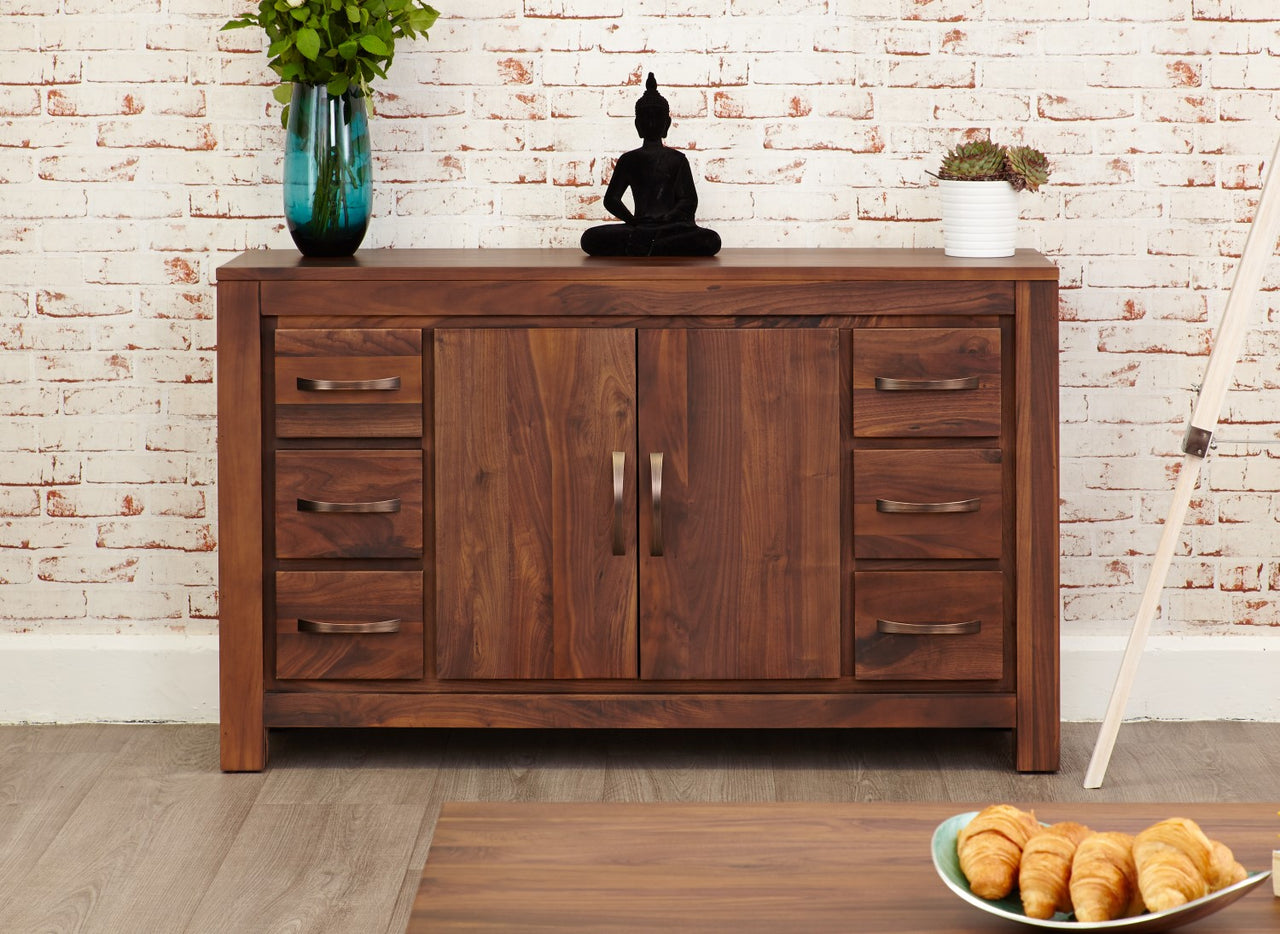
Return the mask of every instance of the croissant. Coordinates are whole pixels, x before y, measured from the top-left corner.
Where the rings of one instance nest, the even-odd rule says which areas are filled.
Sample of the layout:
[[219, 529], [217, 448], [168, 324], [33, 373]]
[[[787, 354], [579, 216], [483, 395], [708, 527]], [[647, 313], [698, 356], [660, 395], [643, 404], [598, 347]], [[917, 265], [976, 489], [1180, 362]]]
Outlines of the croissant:
[[1174, 817], [1159, 822], [1140, 832], [1134, 840], [1134, 859], [1138, 872], [1139, 885], [1143, 899], [1152, 912], [1168, 910], [1204, 896], [1210, 891], [1209, 881], [1213, 857], [1212, 844], [1197, 825], [1189, 819]]
[[1023, 848], [1019, 870], [1019, 886], [1025, 916], [1037, 919], [1050, 919], [1056, 911], [1068, 912], [1072, 911], [1069, 883], [1072, 861], [1078, 845], [1091, 833], [1088, 827], [1074, 822], [1059, 822], [1034, 834]]
[[1248, 872], [1243, 865], [1236, 861], [1232, 852], [1227, 846], [1216, 840], [1211, 842], [1211, 860], [1209, 886], [1211, 893], [1242, 881], [1248, 877]]
[[1104, 832], [1090, 835], [1078, 845], [1074, 854], [1069, 881], [1069, 892], [1077, 921], [1085, 922], [1105, 921], [1142, 914], [1144, 906], [1137, 882], [1137, 872], [1132, 854], [1133, 836], [1118, 832]]
[[957, 837], [957, 851], [961, 869], [968, 880], [973, 893], [986, 899], [1000, 899], [1008, 896], [1017, 882], [1022, 851], [1029, 838], [1041, 828], [1032, 813], [1024, 812], [1013, 806], [1001, 804], [987, 807], [977, 814], [970, 823], [961, 829]]

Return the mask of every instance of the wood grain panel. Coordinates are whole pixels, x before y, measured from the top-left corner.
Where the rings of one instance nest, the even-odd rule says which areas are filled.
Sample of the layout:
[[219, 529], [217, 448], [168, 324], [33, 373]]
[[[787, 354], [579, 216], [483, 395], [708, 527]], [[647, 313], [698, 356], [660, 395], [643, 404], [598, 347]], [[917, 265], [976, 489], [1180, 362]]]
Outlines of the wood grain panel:
[[[707, 329], [639, 333], [641, 471], [644, 487], [641, 527], [641, 671], [644, 678], [831, 678], [839, 675], [840, 587], [840, 400], [839, 334], [833, 330], [728, 331]], [[653, 556], [651, 451], [664, 454], [661, 501], [664, 554]]]
[[[636, 673], [635, 446], [635, 332], [564, 329], [518, 330], [440, 329], [435, 332], [437, 601], [435, 638], [438, 676], [444, 679], [499, 678], [625, 678]], [[613, 554], [614, 506], [612, 452], [625, 453], [622, 518], [623, 554]]]
[[[1002, 471], [1000, 451], [992, 449], [948, 450], [909, 449], [905, 450], [859, 450], [854, 453], [853, 490], [854, 556], [861, 559], [916, 558], [950, 559], [973, 558], [999, 558], [1002, 553]], [[890, 504], [925, 506], [947, 503], [966, 503], [971, 512], [903, 512], [882, 510], [898, 508]]]
[[1058, 296], [1056, 282], [1018, 285], [1016, 405], [1016, 501], [1017, 644], [1018, 726], [1016, 732], [1016, 768], [1025, 771], [1053, 771], [1058, 768], [1060, 743], [1059, 542]]
[[[1000, 434], [1001, 341], [999, 328], [869, 328], [855, 330], [853, 340], [854, 433], [860, 437], [979, 437]], [[976, 387], [956, 390], [877, 390], [876, 378], [917, 381], [928, 381], [976, 378]]]
[[[274, 376], [275, 428], [278, 437], [416, 437], [422, 435], [422, 332], [411, 328], [353, 328], [309, 329], [280, 329], [275, 332]], [[391, 378], [400, 380], [396, 389], [304, 389], [298, 380], [378, 380]], [[281, 309], [275, 304], [267, 304], [268, 313], [279, 314]]]
[[923, 281], [838, 283], [826, 282], [747, 282], [711, 276], [698, 282], [654, 276], [624, 284], [593, 281], [544, 281], [518, 278], [484, 283], [440, 281], [423, 290], [401, 282], [263, 284], [273, 312], [283, 316], [402, 314], [408, 309], [421, 316], [543, 318], [549, 316], [584, 317], [647, 317], [657, 313], [670, 317], [747, 317], [924, 314], [979, 316], [1010, 313], [1013, 292], [1009, 282], [957, 282], [944, 290]]
[[887, 690], [883, 693], [808, 693], [634, 694], [621, 687], [618, 693], [554, 694], [533, 692], [451, 694], [281, 692], [267, 694], [268, 723], [277, 727], [339, 727], [353, 725], [387, 727], [658, 729], [662, 728], [781, 729], [862, 727], [1009, 728], [1014, 724], [1014, 697], [1012, 693], [930, 693]]
[[228, 771], [257, 771], [265, 765], [266, 743], [262, 710], [265, 672], [263, 654], [263, 424], [262, 363], [257, 285], [253, 283], [226, 283], [218, 285], [217, 354], [218, 470], [219, 662], [221, 729], [221, 769]]
[[525, 249], [418, 249], [366, 250], [347, 258], [319, 259], [300, 256], [296, 250], [256, 250], [243, 254], [218, 268], [219, 280], [253, 279], [268, 282], [319, 282], [447, 280], [491, 282], [512, 279], [550, 279], [605, 280], [626, 284], [663, 278], [702, 281], [719, 278], [746, 280], [833, 281], [924, 280], [948, 282], [1033, 279], [1057, 281], [1057, 267], [1035, 250], [1021, 249], [1009, 257], [971, 259], [948, 258], [941, 249], [871, 248], [809, 250], [788, 248], [726, 248], [712, 258], [685, 257], [621, 258], [588, 257], [577, 249]]
[[[734, 804], [510, 803], [447, 803], [441, 810], [406, 934], [576, 932], [718, 934], [893, 932], [897, 934], [995, 934], [1019, 929], [1008, 921], [982, 912], [953, 895], [938, 879], [929, 857], [933, 831], [944, 819], [991, 802], [985, 798], [969, 803], [740, 803]], [[1062, 804], [1017, 800], [1044, 821], [1074, 820], [1096, 828], [1134, 833], [1174, 813], [1184, 813], [1234, 850], [1251, 870], [1266, 860], [1273, 804], [1142, 805], [1081, 802]], [[1255, 891], [1206, 922], [1213, 931], [1260, 934], [1278, 929], [1280, 901]]]
[[[276, 677], [282, 679], [399, 679], [420, 678], [423, 673], [423, 574], [417, 571], [289, 571], [276, 573]], [[399, 620], [398, 632], [359, 634], [300, 632], [298, 624], [300, 618], [323, 622], [360, 623], [391, 619]]]
[[[276, 453], [275, 492], [275, 551], [279, 558], [324, 558], [419, 557], [423, 549], [423, 460], [422, 451], [283, 451]], [[299, 499], [328, 503], [361, 504], [398, 501], [398, 511], [378, 513], [304, 511], [299, 505]]]
[[[1003, 573], [978, 571], [931, 571], [923, 572], [858, 572], [854, 582], [855, 676], [860, 679], [974, 680], [1002, 678], [1004, 661]], [[946, 624], [979, 621], [978, 632], [952, 635], [887, 633], [879, 631], [878, 620], [912, 624]]]

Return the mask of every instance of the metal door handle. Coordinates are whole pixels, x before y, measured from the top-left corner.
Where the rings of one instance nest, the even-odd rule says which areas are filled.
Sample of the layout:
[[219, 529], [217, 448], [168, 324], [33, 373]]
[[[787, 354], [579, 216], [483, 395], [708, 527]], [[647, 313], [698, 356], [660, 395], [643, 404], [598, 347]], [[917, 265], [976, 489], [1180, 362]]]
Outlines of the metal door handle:
[[902, 379], [877, 376], [874, 381], [875, 389], [881, 391], [951, 391], [975, 389], [979, 388], [979, 377], [973, 376], [945, 379]]
[[328, 621], [299, 618], [297, 622], [298, 631], [303, 632], [323, 634], [350, 634], [395, 633], [399, 632], [402, 620], [398, 618], [358, 622], [346, 622]]
[[664, 549], [662, 523], [662, 485], [663, 453], [650, 453], [651, 490], [652, 517], [651, 530], [651, 544], [650, 551], [652, 556], [662, 556]]
[[344, 380], [318, 379], [297, 377], [296, 386], [299, 391], [393, 391], [401, 388], [401, 381], [399, 375], [385, 378], [370, 379]]
[[981, 498], [974, 498], [960, 501], [927, 503], [906, 502], [880, 499], [876, 499], [876, 511], [880, 513], [905, 514], [970, 513], [979, 511]]
[[625, 479], [625, 452], [615, 450], [612, 454], [613, 486], [613, 518], [612, 551], [614, 555], [625, 555], [625, 545], [623, 533], [623, 502]]
[[322, 513], [398, 513], [401, 508], [401, 500], [397, 498], [382, 501], [362, 502], [328, 502], [297, 498], [297, 510], [301, 512]]
[[958, 622], [905, 622], [882, 619], [876, 619], [876, 629], [878, 633], [908, 635], [955, 635], [974, 634], [980, 632], [981, 620], [977, 619]]

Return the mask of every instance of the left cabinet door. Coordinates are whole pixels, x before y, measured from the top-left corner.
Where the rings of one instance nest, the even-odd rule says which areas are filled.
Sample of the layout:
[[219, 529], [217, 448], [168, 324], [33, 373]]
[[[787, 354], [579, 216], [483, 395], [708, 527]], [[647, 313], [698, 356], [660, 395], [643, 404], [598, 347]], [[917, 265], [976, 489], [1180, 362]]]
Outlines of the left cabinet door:
[[442, 679], [532, 679], [633, 678], [637, 675], [636, 450], [635, 332], [629, 329], [440, 329], [435, 332], [436, 593], [435, 636], [437, 675]]

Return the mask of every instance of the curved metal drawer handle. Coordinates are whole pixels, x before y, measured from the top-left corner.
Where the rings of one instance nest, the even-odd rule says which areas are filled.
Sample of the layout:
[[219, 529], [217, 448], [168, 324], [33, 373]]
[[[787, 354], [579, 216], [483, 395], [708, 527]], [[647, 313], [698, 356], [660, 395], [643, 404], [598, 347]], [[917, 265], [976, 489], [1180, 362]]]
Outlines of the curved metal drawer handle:
[[884, 377], [875, 377], [874, 384], [876, 391], [948, 391], [969, 390], [979, 388], [979, 378], [974, 376], [946, 379], [903, 379]]
[[397, 498], [382, 501], [362, 502], [328, 502], [297, 498], [297, 508], [298, 512], [325, 513], [397, 513], [401, 510], [401, 500]]
[[317, 379], [297, 377], [296, 381], [297, 389], [301, 391], [393, 391], [401, 388], [401, 380], [399, 376], [374, 379], [341, 380]]
[[299, 618], [297, 622], [298, 631], [321, 634], [350, 634], [395, 633], [399, 632], [402, 620], [398, 618], [358, 622], [346, 622], [328, 621]]
[[663, 453], [650, 453], [651, 492], [652, 517], [651, 528], [651, 556], [662, 556], [664, 551], [662, 520], [662, 485]]
[[623, 502], [625, 479], [625, 452], [615, 450], [612, 454], [613, 490], [613, 515], [612, 554], [617, 555], [625, 555], [625, 545], [623, 533]]
[[979, 497], [960, 501], [927, 503], [906, 502], [881, 499], [876, 499], [876, 511], [880, 513], [899, 514], [971, 513], [979, 511], [981, 501]]
[[956, 635], [975, 634], [980, 631], [981, 623], [979, 619], [957, 622], [940, 622], [936, 623], [916, 622], [904, 622], [877, 618], [876, 629], [877, 633], [908, 635]]

